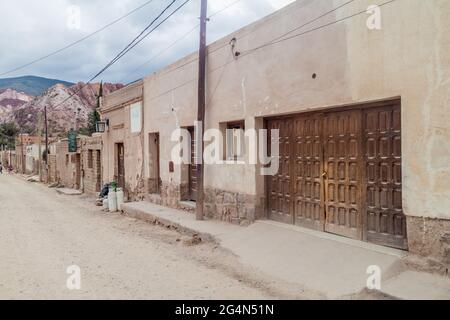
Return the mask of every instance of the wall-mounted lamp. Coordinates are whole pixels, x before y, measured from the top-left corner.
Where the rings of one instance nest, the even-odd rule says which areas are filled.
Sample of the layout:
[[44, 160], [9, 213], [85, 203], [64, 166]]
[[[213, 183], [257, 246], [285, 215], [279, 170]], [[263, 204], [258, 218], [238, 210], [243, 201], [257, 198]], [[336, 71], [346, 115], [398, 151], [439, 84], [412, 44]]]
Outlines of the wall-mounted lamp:
[[108, 131], [109, 127], [109, 119], [107, 119], [103, 121], [98, 121], [96, 124], [96, 132], [99, 133], [104, 133]]

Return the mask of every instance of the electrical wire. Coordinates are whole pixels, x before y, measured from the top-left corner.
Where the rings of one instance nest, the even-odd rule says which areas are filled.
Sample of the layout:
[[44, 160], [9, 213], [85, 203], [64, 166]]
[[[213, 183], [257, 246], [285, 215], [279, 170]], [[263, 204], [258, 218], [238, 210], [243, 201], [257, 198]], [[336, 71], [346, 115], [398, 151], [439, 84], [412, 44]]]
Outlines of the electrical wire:
[[[311, 32], [319, 30], [335, 24], [352, 18], [359, 15], [367, 13], [367, 10], [364, 10], [345, 17], [331, 22], [303, 32], [284, 38], [276, 40], [272, 40], [272, 41], [267, 43], [248, 50], [242, 52], [241, 56], [244, 56], [251, 52], [253, 52], [269, 46], [293, 39]], [[382, 7], [398, 0], [391, 0], [378, 5], [378, 7]]]
[[58, 108], [60, 106], [77, 94], [82, 90], [91, 82], [108, 69], [127, 53], [131, 50], [138, 44], [142, 41], [158, 28], [161, 25], [171, 17], [183, 7], [191, 0], [187, 0], [179, 6], [172, 12], [161, 22], [151, 30], [144, 35], [145, 31], [149, 29], [167, 10], [169, 8], [173, 5], [176, 0], [174, 0], [164, 9], [162, 13], [161, 13], [135, 38], [100, 71], [63, 101], [55, 106], [54, 109]]
[[155, 0], [151, 0], [144, 3], [140, 6], [130, 11], [124, 15], [111, 22], [91, 33], [83, 37], [78, 40], [50, 53], [43, 56], [32, 61], [2, 73], [0, 73], [0, 77], [9, 74], [23, 69], [27, 67], [35, 64], [75, 46], [80, 43], [88, 39], [117, 23], [128, 17], [134, 13], [145, 7]]
[[[331, 22], [308, 30], [304, 32], [291, 36], [287, 38], [281, 39], [275, 42], [272, 42], [273, 40], [265, 44], [246, 51], [242, 53], [239, 57], [239, 59], [251, 54], [256, 51], [263, 48], [268, 46], [277, 44], [286, 41], [311, 33], [330, 26], [350, 19], [363, 14], [367, 13], [367, 10], [364, 10], [345, 17]], [[156, 99], [184, 86], [197, 80], [197, 78], [194, 78], [185, 82], [162, 93], [148, 99], [147, 101], [151, 101]], [[211, 74], [216, 71], [236, 61], [232, 60], [233, 61], [228, 62], [209, 71], [208, 74]], [[383, 7], [398, 0], [390, 0], [378, 5], [378, 7]], [[181, 66], [169, 71], [170, 73], [182, 67]]]
[[[153, 56], [148, 60], [140, 65], [131, 72], [126, 75], [120, 82], [125, 82], [123, 81], [131, 75], [132, 75], [137, 71], [154, 60], [173, 47], [181, 41], [188, 37], [188, 36], [200, 26], [200, 24], [197, 24], [191, 29], [176, 40], [167, 47], [162, 50]], [[208, 20], [215, 16], [220, 14], [238, 3], [242, 1], [243, 0], [237, 0], [217, 11], [208, 16]], [[198, 60], [198, 58], [196, 58], [193, 62]], [[191, 61], [188, 63], [192, 63], [192, 61]]]

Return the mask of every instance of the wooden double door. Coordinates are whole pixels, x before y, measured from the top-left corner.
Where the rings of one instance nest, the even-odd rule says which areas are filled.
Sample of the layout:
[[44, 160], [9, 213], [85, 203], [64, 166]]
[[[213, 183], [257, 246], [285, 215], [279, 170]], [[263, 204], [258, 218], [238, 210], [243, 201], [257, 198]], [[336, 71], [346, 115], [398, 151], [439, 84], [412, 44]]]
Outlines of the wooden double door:
[[365, 240], [392, 247], [407, 249], [406, 228], [406, 220], [402, 210], [401, 183], [401, 124], [400, 103], [395, 102], [379, 107], [355, 108], [343, 111], [331, 111], [267, 120], [267, 129], [279, 129], [279, 170], [277, 174], [268, 178], [267, 203], [269, 217], [274, 220], [332, 233], [355, 239]]

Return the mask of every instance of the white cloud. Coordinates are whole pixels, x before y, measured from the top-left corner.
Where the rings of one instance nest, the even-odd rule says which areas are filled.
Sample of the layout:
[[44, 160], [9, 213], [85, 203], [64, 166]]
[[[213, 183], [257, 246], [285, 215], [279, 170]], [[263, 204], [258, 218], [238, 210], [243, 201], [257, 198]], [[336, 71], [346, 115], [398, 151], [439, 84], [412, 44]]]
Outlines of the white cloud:
[[[0, 41], [1, 45], [0, 62], [0, 73], [28, 62], [77, 40], [146, 2], [146, 0], [38, 0], [4, 0], [2, 4], [2, 19], [0, 19]], [[57, 55], [8, 76], [8, 77], [32, 74], [72, 81], [80, 81], [87, 80], [107, 63], [130, 41], [168, 4], [170, 0], [153, 0], [152, 3], [126, 19], [72, 48]], [[169, 20], [156, 32], [138, 46], [102, 76], [104, 81], [118, 81], [122, 79], [134, 69], [176, 40], [198, 23], [200, 0], [193, 0]], [[246, 25], [294, 1], [295, 0], [241, 0], [228, 9], [213, 17], [209, 25], [208, 40], [213, 41]], [[124, 80], [129, 81], [142, 76], [195, 50], [198, 44], [196, 31], [179, 43], [171, 50], [158, 58], [156, 62], [129, 76]], [[67, 8], [73, 5], [79, 6], [81, 13], [81, 29], [71, 29], [67, 27]], [[237, 0], [209, 0], [209, 14], [214, 13], [233, 3]], [[183, 2], [178, 0], [174, 8]]]

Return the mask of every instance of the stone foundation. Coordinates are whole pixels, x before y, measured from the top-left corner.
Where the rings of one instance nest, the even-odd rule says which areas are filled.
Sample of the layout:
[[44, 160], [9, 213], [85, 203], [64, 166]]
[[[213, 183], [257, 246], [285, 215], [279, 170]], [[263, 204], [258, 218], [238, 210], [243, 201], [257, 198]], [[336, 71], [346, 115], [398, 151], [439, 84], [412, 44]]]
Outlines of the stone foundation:
[[434, 269], [438, 263], [446, 273], [450, 267], [450, 220], [434, 219], [408, 216], [407, 219], [408, 239], [409, 249], [410, 253], [425, 257], [429, 260]]
[[[219, 220], [235, 224], [243, 225], [247, 225], [258, 219], [263, 217], [264, 207], [261, 203], [264, 202], [258, 200], [256, 196], [237, 193], [217, 189], [205, 188], [204, 209], [205, 218]], [[192, 212], [191, 207], [187, 210], [185, 205], [179, 203], [188, 198], [189, 191], [188, 184], [176, 185], [163, 182], [161, 186], [161, 192], [148, 194], [146, 195], [145, 199], [150, 202], [167, 207]]]
[[204, 212], [206, 217], [241, 225], [247, 225], [255, 221], [256, 219], [261, 217], [260, 212], [264, 211], [256, 196], [243, 194], [216, 189], [207, 188], [205, 191], [205, 207]]
[[125, 190], [125, 196], [128, 201], [142, 201], [146, 199], [147, 191], [146, 182], [142, 179], [139, 177], [137, 177], [137, 181], [135, 186], [130, 184], [131, 183], [126, 183]]

